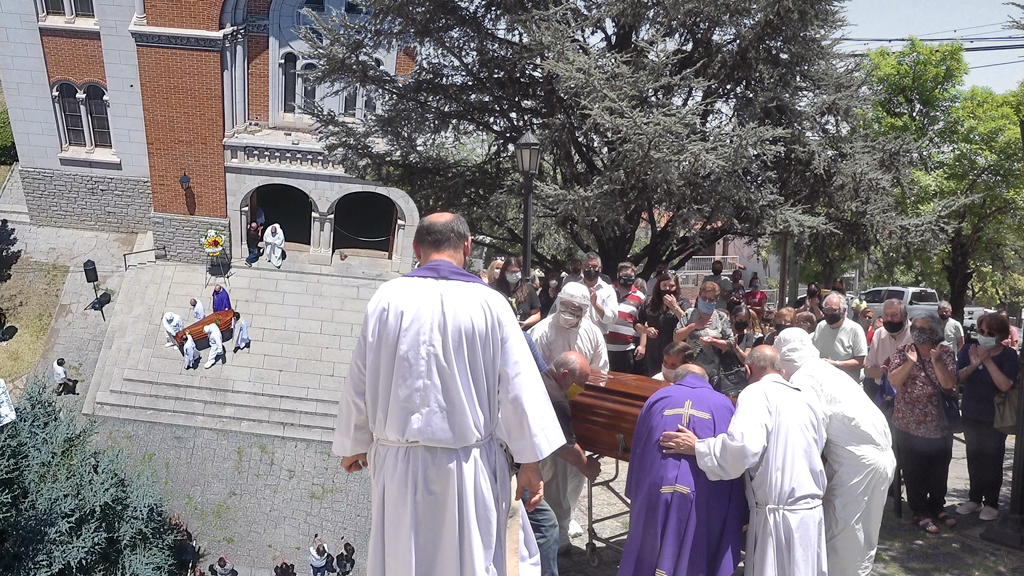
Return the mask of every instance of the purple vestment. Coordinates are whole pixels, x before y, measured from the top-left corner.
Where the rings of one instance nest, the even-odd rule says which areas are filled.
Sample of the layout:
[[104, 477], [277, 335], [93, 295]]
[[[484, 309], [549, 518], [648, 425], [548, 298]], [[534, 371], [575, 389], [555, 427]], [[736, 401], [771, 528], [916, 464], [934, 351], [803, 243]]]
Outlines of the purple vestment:
[[219, 292], [213, 292], [213, 306], [212, 308], [213, 312], [217, 312], [232, 309], [230, 299], [226, 289], [223, 289]]
[[730, 576], [738, 565], [744, 536], [742, 529], [748, 518], [748, 507], [742, 478], [729, 481], [710, 481], [692, 456], [664, 454], [659, 443], [661, 434], [683, 424], [701, 439], [726, 433], [735, 409], [728, 397], [716, 392], [700, 376], [691, 375], [654, 393], [644, 405], [637, 421], [631, 451], [625, 494], [631, 500], [630, 527], [617, 576], [649, 576], [664, 574], [671, 576]]

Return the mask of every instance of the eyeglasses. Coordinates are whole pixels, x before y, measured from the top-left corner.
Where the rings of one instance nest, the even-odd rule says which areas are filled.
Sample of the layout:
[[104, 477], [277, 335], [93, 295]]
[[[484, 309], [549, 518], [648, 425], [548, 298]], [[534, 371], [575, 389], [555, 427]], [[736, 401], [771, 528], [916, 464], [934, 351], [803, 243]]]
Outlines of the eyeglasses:
[[979, 335], [989, 337], [997, 337], [997, 334], [993, 332], [985, 330], [979, 329]]

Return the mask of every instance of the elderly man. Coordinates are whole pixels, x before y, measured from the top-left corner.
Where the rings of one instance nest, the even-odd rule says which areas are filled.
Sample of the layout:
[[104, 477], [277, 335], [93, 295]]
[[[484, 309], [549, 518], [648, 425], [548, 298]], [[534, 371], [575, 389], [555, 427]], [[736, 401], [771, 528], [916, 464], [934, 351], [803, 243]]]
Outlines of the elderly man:
[[608, 372], [609, 362], [606, 344], [599, 328], [587, 317], [591, 304], [590, 293], [582, 283], [570, 282], [561, 290], [552, 307], [552, 312], [528, 331], [534, 341], [545, 363], [550, 364], [561, 354], [568, 351], [578, 352], [588, 359], [591, 369]]
[[469, 227], [461, 216], [441, 212], [420, 220], [412, 244], [421, 265], [416, 270], [382, 285], [369, 302], [340, 401], [333, 451], [342, 457], [342, 467], [351, 474], [370, 464], [372, 509], [366, 573], [378, 576], [505, 575], [505, 538], [511, 474], [503, 444], [515, 462], [522, 462], [517, 477], [516, 499], [526, 496], [525, 508], [532, 511], [544, 496], [538, 462], [565, 444], [565, 438], [545, 391], [543, 381], [515, 316], [504, 297], [463, 268], [472, 248]]
[[213, 304], [212, 307], [213, 312], [218, 312], [232, 309], [230, 298], [228, 293], [221, 284], [217, 284], [213, 290], [212, 299]]
[[695, 455], [697, 464], [710, 480], [730, 480], [745, 475], [750, 516], [746, 546], [746, 576], [818, 576], [826, 574], [826, 552], [822, 503], [826, 482], [826, 476], [821, 456], [826, 438], [824, 413], [816, 396], [782, 377], [779, 355], [771, 346], [754, 347], [747, 357], [746, 369], [750, 383], [741, 393], [727, 433], [699, 440], [686, 426], [679, 426], [679, 432], [664, 432], [660, 441], [666, 453]]
[[162, 325], [167, 335], [168, 342], [164, 346], [169, 347], [178, 345], [175, 339], [176, 334], [184, 328], [184, 322], [182, 318], [174, 312], [168, 311], [163, 317]]
[[[569, 351], [561, 354], [552, 361], [551, 369], [542, 374], [548, 394], [565, 438], [565, 445], [540, 462], [545, 491], [545, 500], [553, 512], [559, 528], [559, 553], [570, 547], [569, 530], [572, 511], [579, 498], [582, 485], [581, 478], [596, 479], [600, 472], [600, 463], [597, 459], [588, 457], [576, 441], [571, 422], [570, 400], [582, 392], [591, 372], [587, 358], [577, 352]], [[557, 573], [557, 561], [555, 561], [555, 573]]]
[[277, 224], [273, 224], [267, 230], [264, 235], [264, 254], [267, 261], [277, 268], [281, 267], [284, 255], [284, 249], [285, 239], [282, 228]]
[[[659, 442], [663, 432], [675, 432], [680, 423], [702, 437], [713, 437], [727, 431], [735, 409], [728, 397], [714, 391], [705, 378], [692, 373], [656, 392], [646, 401], [639, 415], [634, 434], [625, 494], [631, 500], [629, 530], [617, 576], [649, 576], [657, 574], [715, 576], [731, 576], [739, 562], [743, 529], [749, 517], [742, 478], [713, 483], [699, 467], [694, 457], [663, 453]], [[694, 365], [684, 364], [676, 373], [687, 374]]]
[[938, 304], [937, 311], [938, 315], [943, 324], [943, 345], [950, 347], [957, 353], [963, 348], [965, 333], [962, 324], [951, 316], [952, 312], [952, 307], [948, 301], [942, 301]]
[[894, 477], [896, 464], [890, 428], [883, 414], [861, 390], [857, 383], [840, 370], [820, 359], [808, 335], [800, 328], [789, 328], [780, 334], [774, 345], [779, 352], [783, 375], [801, 389], [812, 391], [820, 401], [826, 417], [825, 469], [828, 481], [823, 503], [829, 576], [867, 576], [871, 571], [878, 541], [878, 535], [888, 491]]
[[205, 309], [200, 299], [194, 298], [190, 299], [191, 313], [191, 318], [193, 323], [201, 320], [206, 317]]
[[822, 307], [824, 322], [819, 322], [813, 331], [813, 342], [823, 359], [850, 375], [857, 382], [861, 382], [861, 373], [867, 353], [866, 335], [858, 324], [847, 317], [847, 303], [845, 297], [837, 292], [832, 292], [823, 300]]
[[864, 389], [868, 396], [873, 399], [877, 396], [878, 387], [883, 376], [884, 366], [889, 357], [901, 346], [912, 342], [907, 317], [907, 311], [902, 301], [895, 299], [889, 299], [883, 303], [882, 314], [882, 320], [883, 330], [876, 330], [873, 336], [872, 344], [865, 361], [865, 372], [866, 380], [864, 384]]
[[583, 284], [588, 290], [590, 303], [589, 316], [590, 320], [601, 330], [602, 334], [607, 334], [610, 328], [618, 318], [618, 299], [614, 288], [601, 278], [602, 264], [598, 254], [591, 252], [585, 255], [583, 266]]

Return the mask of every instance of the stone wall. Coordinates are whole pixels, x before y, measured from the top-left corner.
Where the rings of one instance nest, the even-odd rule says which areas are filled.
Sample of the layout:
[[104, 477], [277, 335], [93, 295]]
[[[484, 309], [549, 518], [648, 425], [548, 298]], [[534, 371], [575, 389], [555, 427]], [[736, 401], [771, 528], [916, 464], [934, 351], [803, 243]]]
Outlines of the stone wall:
[[37, 225], [90, 229], [108, 232], [126, 232], [137, 233], [149, 230], [149, 217], [152, 210], [152, 198], [149, 180], [144, 178], [101, 175], [77, 172], [29, 168], [23, 166], [19, 169], [28, 210], [33, 223]]
[[168, 260], [188, 263], [207, 264], [211, 260], [202, 248], [201, 241], [207, 230], [212, 228], [224, 233], [226, 240], [226, 245], [221, 257], [226, 262], [230, 260], [231, 248], [231, 239], [228, 219], [185, 216], [165, 213], [153, 212], [150, 219], [154, 240], [154, 246], [165, 248]]

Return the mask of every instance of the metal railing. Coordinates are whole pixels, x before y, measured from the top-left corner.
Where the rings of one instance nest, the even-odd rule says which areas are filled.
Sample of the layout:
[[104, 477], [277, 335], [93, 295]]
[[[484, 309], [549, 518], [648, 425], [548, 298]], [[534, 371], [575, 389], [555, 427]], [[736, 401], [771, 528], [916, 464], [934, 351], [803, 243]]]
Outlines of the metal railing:
[[690, 258], [686, 263], [684, 269], [679, 272], [705, 272], [710, 274], [713, 262], [717, 260], [721, 261], [723, 265], [723, 269], [727, 271], [738, 268], [739, 262], [739, 255], [732, 255], [730, 256], [695, 256]]
[[128, 267], [127, 257], [131, 255], [135, 255], [150, 252], [158, 252], [158, 251], [163, 253], [163, 258], [166, 258], [166, 248], [161, 246], [148, 249], [131, 252], [123, 254], [124, 270], [127, 271], [129, 266]]

